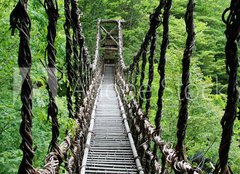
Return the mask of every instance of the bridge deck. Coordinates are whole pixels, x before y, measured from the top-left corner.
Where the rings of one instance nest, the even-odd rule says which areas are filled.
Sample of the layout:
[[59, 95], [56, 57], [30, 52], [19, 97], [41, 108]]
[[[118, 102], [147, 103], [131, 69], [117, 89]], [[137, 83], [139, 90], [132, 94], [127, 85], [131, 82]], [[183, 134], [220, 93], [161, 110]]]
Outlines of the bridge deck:
[[138, 173], [137, 166], [134, 157], [133, 152], [124, 123], [123, 119], [121, 115], [121, 111], [114, 83], [114, 66], [105, 65], [104, 76], [100, 91], [96, 105], [93, 131], [91, 135], [90, 148], [88, 153], [86, 162], [84, 169], [81, 173], [112, 173]]

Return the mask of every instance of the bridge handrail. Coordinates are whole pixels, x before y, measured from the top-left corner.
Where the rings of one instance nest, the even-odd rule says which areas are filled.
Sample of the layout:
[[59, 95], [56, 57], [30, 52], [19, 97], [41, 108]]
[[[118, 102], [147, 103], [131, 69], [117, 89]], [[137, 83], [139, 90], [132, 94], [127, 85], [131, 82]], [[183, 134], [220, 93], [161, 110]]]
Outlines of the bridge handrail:
[[[102, 72], [103, 68], [101, 68], [102, 64], [99, 64], [99, 67], [97, 72], [96, 70], [95, 76], [92, 80], [88, 91], [80, 110], [79, 118], [74, 120], [77, 126], [75, 131], [75, 135], [68, 134], [60, 145], [61, 159], [57, 158], [57, 154], [53, 153], [49, 153], [46, 158], [44, 167], [36, 170], [37, 174], [52, 174], [56, 173], [59, 169], [61, 162], [64, 161], [71, 146], [75, 147], [72, 152], [77, 153], [78, 150], [76, 146], [75, 146], [75, 142], [76, 136], [83, 135], [85, 135], [89, 126], [90, 122], [90, 116], [92, 113], [92, 111], [97, 93], [102, 77]], [[74, 162], [74, 157], [78, 154], [74, 154], [76, 155], [70, 157], [68, 160], [67, 164], [68, 166], [68, 170], [72, 170], [73, 172]], [[85, 122], [86, 123], [85, 128], [85, 130], [81, 130], [80, 120], [78, 119], [82, 118], [81, 122]], [[85, 142], [77, 142], [83, 145], [84, 146]]]
[[[160, 122], [161, 118], [162, 101], [163, 91], [165, 87], [164, 80], [165, 66], [165, 55], [168, 44], [169, 16], [169, 9], [171, 8], [172, 0], [161, 0], [160, 4], [157, 9], [161, 11], [157, 12], [156, 10], [150, 18], [150, 28], [145, 36], [140, 49], [134, 58], [133, 62], [130, 66], [130, 75], [132, 76], [134, 68], [137, 67], [135, 81], [137, 80], [138, 63], [142, 54], [143, 54], [141, 79], [140, 86], [142, 87], [145, 76], [146, 57], [146, 53], [148, 45], [151, 39], [151, 44], [149, 62], [149, 74], [148, 89], [151, 88], [153, 77], [153, 70], [152, 54], [155, 49], [155, 35], [156, 29], [161, 22], [157, 20], [164, 5], [164, 24], [162, 48], [161, 49], [161, 57], [159, 64], [158, 71], [161, 77], [159, 87], [164, 86], [159, 90], [158, 97], [158, 110], [160, 107], [160, 116], [156, 115], [155, 119], [156, 129], [152, 126], [147, 115], [149, 107], [149, 98], [146, 96], [152, 96], [151, 92], [145, 95], [146, 100], [146, 112], [145, 114], [142, 108], [142, 102], [144, 101], [139, 99], [139, 105], [135, 97], [139, 95], [133, 92], [131, 86], [132, 77], [130, 77], [130, 85], [125, 79], [124, 74], [122, 71], [121, 63], [119, 63], [116, 73], [116, 82], [118, 86], [119, 92], [123, 101], [126, 111], [128, 111], [128, 119], [133, 128], [133, 134], [135, 134], [135, 144], [143, 149], [144, 152], [139, 151], [140, 156], [146, 163], [146, 172], [152, 171], [151, 166], [154, 170], [151, 172], [158, 173], [165, 173], [165, 165], [167, 162], [176, 173], [201, 173], [200, 169], [192, 167], [187, 161], [183, 143], [185, 137], [188, 119], [188, 100], [189, 92], [188, 88], [190, 83], [189, 79], [190, 75], [190, 60], [194, 46], [195, 41], [194, 22], [194, 18], [195, 0], [189, 0], [188, 3], [185, 15], [185, 20], [187, 35], [186, 45], [183, 56], [182, 63], [182, 83], [180, 99], [180, 105], [177, 128], [177, 144], [174, 150], [168, 144], [162, 140], [160, 134], [161, 128], [156, 122]], [[227, 95], [228, 93], [226, 108], [221, 121], [222, 129], [222, 136], [219, 151], [219, 160], [215, 166], [213, 166], [214, 174], [225, 173], [232, 173], [228, 161], [234, 122], [236, 118], [237, 109], [237, 104], [239, 97], [237, 79], [238, 65], [239, 61], [238, 56], [238, 44], [240, 32], [240, 23], [238, 19], [240, 18], [240, 1], [231, 0], [230, 7], [225, 10], [222, 17], [226, 27], [225, 33], [227, 40], [225, 47], [226, 61], [226, 70], [229, 77]], [[151, 153], [151, 142], [154, 142], [162, 153], [163, 157], [162, 163], [163, 165], [163, 171], [161, 168], [157, 158], [157, 149], [154, 149]]]
[[[171, 148], [170, 147], [170, 143], [165, 142], [160, 136], [156, 134], [156, 131], [154, 127], [150, 122], [145, 116], [143, 111], [139, 107], [138, 103], [134, 97], [134, 92], [132, 91], [131, 90], [130, 86], [125, 79], [125, 78], [121, 72], [117, 71], [116, 74], [116, 82], [118, 86], [119, 93], [123, 102], [124, 107], [127, 112], [127, 116], [129, 121], [135, 123], [140, 121], [143, 125], [144, 130], [149, 137], [148, 141], [140, 145], [145, 152], [148, 156], [154, 163], [155, 171], [160, 174], [162, 169], [160, 164], [156, 159], [152, 153], [152, 152], [148, 150], [147, 145], [150, 141], [154, 141], [165, 156], [167, 160], [167, 163], [175, 170], [177, 170], [183, 172], [187, 172], [197, 174], [202, 172], [199, 168], [195, 168], [191, 166], [191, 164], [183, 160], [178, 160], [177, 154], [175, 150]], [[139, 131], [140, 131], [144, 131], [142, 130], [139, 127]], [[128, 101], [130, 100], [127, 98], [132, 98], [132, 100]], [[137, 115], [133, 118], [134, 113], [135, 114]]]
[[[103, 65], [101, 61], [96, 62], [97, 69], [95, 70], [93, 74], [89, 74], [88, 71], [90, 65], [88, 57], [88, 52], [85, 43], [85, 39], [82, 33], [80, 18], [80, 11], [78, 7], [78, 0], [65, 0], [64, 2], [66, 22], [64, 26], [66, 37], [66, 55], [67, 75], [68, 85], [73, 85], [67, 88], [67, 97], [69, 116], [76, 123], [77, 127], [73, 135], [68, 133], [62, 143], [58, 146], [59, 128], [58, 130], [57, 105], [55, 98], [58, 92], [54, 93], [48, 88], [50, 102], [49, 104], [48, 115], [52, 114], [52, 140], [50, 144], [50, 151], [45, 160], [45, 166], [40, 169], [36, 169], [32, 164], [34, 153], [32, 145], [32, 136], [31, 132], [32, 122], [32, 86], [30, 74], [31, 64], [31, 53], [29, 45], [30, 39], [30, 27], [31, 21], [28, 15], [27, 10], [28, 1], [19, 1], [17, 5], [11, 14], [11, 26], [13, 30], [16, 28], [20, 31], [20, 45], [19, 43], [20, 50], [26, 50], [24, 51], [20, 51], [18, 56], [19, 66], [22, 74], [23, 86], [21, 93], [23, 106], [21, 127], [20, 131], [22, 138], [22, 146], [23, 156], [21, 164], [19, 167], [19, 173], [55, 174], [59, 171], [61, 163], [65, 160], [67, 160], [67, 169], [70, 173], [81, 167], [77, 165], [81, 158], [81, 149], [84, 147], [85, 139], [84, 135], [86, 135], [90, 120], [90, 116], [98, 87], [102, 75]], [[45, 1], [43, 5], [48, 15], [48, 33], [47, 37], [48, 45], [46, 49], [48, 58], [48, 79], [52, 80], [51, 87], [57, 91], [57, 82], [55, 74], [55, 58], [56, 51], [54, 47], [56, 32], [56, 25], [58, 14], [57, 2], [55, 3], [50, 0], [49, 1]], [[73, 86], [76, 86], [84, 92], [74, 91], [75, 101], [75, 110], [74, 115], [72, 104]], [[27, 77], [23, 76], [26, 70], [21, 70], [24, 68], [28, 68]], [[70, 32], [71, 26], [73, 30], [73, 39], [71, 39]], [[71, 149], [72, 153], [67, 153]], [[49, 69], [53, 67], [53, 71]], [[73, 155], [68, 155], [73, 153]]]
[[[129, 85], [123, 72], [122, 64], [120, 62], [117, 69], [116, 76], [116, 82], [118, 85], [120, 92], [126, 111], [128, 111], [128, 117], [132, 127], [136, 137], [135, 142], [137, 146], [141, 147], [138, 153], [143, 155], [141, 157], [143, 161], [144, 155], [146, 155], [147, 165], [151, 164], [152, 169], [151, 170], [152, 172], [159, 173], [163, 172], [162, 167], [165, 168], [165, 166], [161, 166], [158, 160], [157, 155], [157, 150], [153, 151], [153, 153], [150, 149], [150, 145], [152, 141], [155, 145], [155, 147], [158, 147], [164, 157], [165, 161], [169, 164], [174, 171], [178, 171], [190, 173], [201, 173], [201, 170], [193, 167], [184, 159], [179, 158], [177, 150], [170, 148], [169, 143], [165, 142], [161, 137], [158, 130], [151, 124], [147, 114], [143, 112], [142, 108], [142, 104], [138, 103], [135, 98], [136, 94], [132, 90], [131, 83], [131, 79]], [[150, 58], [153, 59], [155, 48], [155, 44], [156, 30], [162, 22], [161, 17], [163, 7], [164, 9], [164, 16], [168, 17], [171, 6], [171, 0], [161, 0], [158, 6], [150, 17], [150, 26], [147, 32], [139, 50], [135, 56], [134, 55], [133, 63], [131, 64], [129, 69], [130, 79], [132, 78], [133, 71], [139, 62], [141, 57], [142, 56], [146, 56], [147, 48], [151, 40], [151, 54], [149, 60], [149, 64], [154, 62], [150, 62]], [[145, 76], [144, 74], [145, 69], [146, 68], [142, 69], [141, 80], [143, 80]], [[186, 13], [191, 15], [193, 11], [189, 8]], [[149, 73], [149, 78], [154, 74], [150, 68]], [[187, 6], [192, 7], [193, 1], [189, 1], [189, 5]], [[152, 76], [148, 85], [151, 85], [151, 81], [154, 80]], [[169, 20], [165, 18], [164, 24], [167, 25], [169, 24], [165, 23]], [[143, 61], [143, 64], [146, 64], [146, 57]], [[149, 171], [149, 166], [145, 166], [148, 167], [145, 171]], [[145, 136], [145, 141], [143, 144], [142, 142]], [[142, 149], [144, 152], [141, 153]], [[150, 102], [147, 103], [150, 105]], [[142, 135], [140, 138], [140, 134]], [[150, 95], [151, 98], [151, 92]]]

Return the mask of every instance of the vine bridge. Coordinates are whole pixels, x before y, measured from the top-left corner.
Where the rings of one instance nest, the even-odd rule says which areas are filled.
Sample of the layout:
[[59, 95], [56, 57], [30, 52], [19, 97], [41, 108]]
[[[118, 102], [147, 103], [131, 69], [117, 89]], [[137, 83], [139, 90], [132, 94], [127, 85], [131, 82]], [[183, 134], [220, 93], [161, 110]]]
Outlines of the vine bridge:
[[[19, 174], [50, 174], [61, 173], [64, 167], [66, 173], [150, 173], [186, 173], [195, 174], [204, 172], [199, 168], [194, 166], [187, 160], [184, 143], [188, 120], [190, 73], [190, 63], [195, 42], [194, 17], [195, 0], [189, 0], [186, 7], [185, 20], [187, 36], [182, 62], [182, 84], [180, 94], [180, 104], [177, 127], [176, 144], [172, 145], [161, 138], [161, 123], [164, 91], [165, 87], [165, 75], [166, 53], [169, 43], [169, 18], [173, 0], [160, 0], [159, 4], [150, 16], [148, 29], [139, 50], [133, 57], [132, 65], [128, 66], [124, 65], [123, 50], [123, 40], [122, 27], [125, 20], [97, 20], [97, 28], [96, 47], [93, 62], [89, 57], [81, 26], [80, 11], [77, 0], [64, 0], [65, 14], [66, 54], [67, 84], [67, 106], [70, 118], [76, 122], [77, 126], [73, 135], [67, 131], [66, 136], [63, 142], [58, 142], [59, 135], [58, 108], [56, 101], [57, 91], [56, 62], [56, 51], [54, 46], [57, 31], [56, 26], [59, 16], [57, 2], [53, 0], [45, 0], [43, 4], [48, 16], [48, 27], [46, 55], [47, 61], [48, 83], [47, 87], [49, 95], [48, 115], [52, 124], [52, 137], [49, 148], [49, 153], [46, 157], [44, 166], [40, 169], [33, 167], [33, 161], [34, 155], [32, 135], [32, 93], [33, 87], [30, 73], [32, 61], [30, 45], [30, 32], [31, 20], [27, 14], [28, 0], [19, 0], [10, 17], [11, 28], [13, 35], [16, 28], [19, 32], [20, 42], [19, 47], [18, 62], [22, 79], [21, 102], [22, 100], [20, 133], [22, 137], [21, 148], [23, 152], [23, 157], [19, 170]], [[229, 152], [233, 130], [234, 121], [236, 117], [236, 107], [238, 99], [237, 81], [238, 61], [238, 44], [240, 28], [240, 0], [231, 0], [231, 4], [223, 13], [223, 20], [226, 25], [226, 68], [229, 76], [227, 105], [221, 121], [222, 127], [222, 138], [220, 143], [218, 164], [212, 164], [212, 173], [228, 174], [232, 172], [228, 164]], [[157, 112], [153, 126], [149, 119], [152, 93], [151, 89], [154, 76], [159, 76], [159, 84], [157, 106]], [[157, 37], [157, 29], [163, 25], [161, 50], [157, 72], [154, 72], [154, 59]], [[139, 79], [140, 95], [133, 89]], [[146, 74], [146, 65], [150, 66]], [[144, 89], [144, 81], [148, 81]]]

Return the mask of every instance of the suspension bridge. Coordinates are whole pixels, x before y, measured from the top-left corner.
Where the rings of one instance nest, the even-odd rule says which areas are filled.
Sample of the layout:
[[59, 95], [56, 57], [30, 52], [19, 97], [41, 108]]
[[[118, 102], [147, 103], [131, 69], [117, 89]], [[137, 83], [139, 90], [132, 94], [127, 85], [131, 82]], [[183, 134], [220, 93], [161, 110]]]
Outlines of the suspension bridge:
[[[32, 93], [33, 87], [30, 73], [32, 61], [30, 45], [30, 34], [31, 20], [27, 14], [28, 0], [19, 0], [10, 17], [12, 35], [17, 28], [20, 40], [18, 56], [18, 62], [22, 79], [21, 99], [22, 103], [21, 113], [22, 119], [20, 127], [20, 132], [22, 139], [21, 147], [23, 155], [18, 174], [50, 174], [61, 173], [60, 166], [64, 167], [67, 173], [71, 174], [76, 173], [112, 173], [146, 173], [157, 174], [171, 173], [182, 174], [186, 173], [193, 174], [203, 173], [200, 168], [193, 166], [187, 159], [184, 143], [188, 120], [188, 112], [190, 76], [189, 69], [195, 41], [194, 15], [195, 1], [189, 0], [186, 7], [185, 20], [187, 36], [182, 62], [182, 84], [180, 94], [180, 107], [179, 111], [176, 136], [177, 140], [176, 144], [172, 146], [161, 138], [161, 123], [163, 102], [166, 56], [169, 43], [169, 24], [170, 10], [172, 6], [172, 0], [160, 0], [159, 4], [150, 16], [148, 29], [138, 52], [133, 56], [133, 60], [129, 67], [125, 65], [123, 55], [123, 40], [122, 27], [125, 20], [98, 19], [97, 24], [96, 47], [93, 62], [89, 58], [81, 26], [80, 11], [77, 0], [64, 0], [65, 20], [64, 26], [66, 37], [66, 64], [68, 85], [66, 95], [69, 118], [74, 119], [77, 125], [74, 136], [67, 132], [63, 142], [58, 142], [59, 135], [58, 108], [56, 101], [57, 89], [55, 40], [57, 31], [56, 26], [59, 16], [57, 2], [53, 0], [45, 0], [43, 4], [48, 18], [48, 31], [47, 38], [48, 44], [46, 50], [48, 77], [48, 91], [49, 97], [48, 114], [52, 124], [52, 138], [50, 144], [49, 153], [46, 157], [44, 166], [40, 169], [33, 166], [34, 155], [32, 133]], [[236, 107], [238, 99], [237, 81], [238, 61], [238, 44], [240, 28], [240, 0], [231, 0], [230, 6], [223, 12], [223, 20], [226, 25], [226, 67], [229, 78], [227, 94], [228, 94], [226, 109], [221, 121], [222, 127], [222, 136], [219, 149], [219, 160], [213, 167], [212, 173], [230, 174], [232, 172], [228, 162], [234, 121], [236, 117]], [[158, 93], [157, 110], [154, 126], [149, 121], [152, 92], [151, 91], [154, 74], [160, 76]], [[154, 59], [157, 36], [156, 32], [159, 26], [163, 26], [161, 50], [157, 74], [154, 71]], [[145, 79], [148, 83], [146, 91], [142, 89], [138, 95], [131, 87], [139, 79], [141, 87]], [[147, 63], [149, 67], [149, 73], [145, 72]], [[149, 50], [149, 58], [146, 57]], [[74, 85], [77, 90], [73, 89]]]

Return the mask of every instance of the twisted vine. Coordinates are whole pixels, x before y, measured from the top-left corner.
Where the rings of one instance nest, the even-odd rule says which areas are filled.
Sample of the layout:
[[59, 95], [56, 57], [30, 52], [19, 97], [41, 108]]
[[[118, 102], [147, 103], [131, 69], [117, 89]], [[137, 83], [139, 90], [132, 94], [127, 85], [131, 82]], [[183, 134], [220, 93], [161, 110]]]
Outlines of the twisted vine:
[[73, 92], [72, 90], [74, 74], [73, 70], [72, 59], [72, 51], [73, 53], [72, 46], [72, 40], [70, 35], [71, 23], [71, 17], [70, 4], [70, 0], [64, 0], [65, 16], [66, 20], [64, 26], [66, 38], [66, 56], [67, 74], [69, 83], [67, 87], [67, 98], [68, 104], [69, 118], [74, 118], [73, 104], [72, 97]]
[[152, 37], [151, 45], [150, 49], [149, 64], [149, 73], [147, 90], [145, 95], [146, 99], [146, 115], [148, 116], [152, 94], [152, 84], [154, 76], [154, 57], [156, 45], [156, 30]]
[[134, 57], [133, 62], [130, 66], [131, 75], [135, 67], [136, 63], [140, 62], [141, 56], [147, 48], [152, 37], [152, 36], [161, 23], [161, 22], [162, 21], [158, 22], [159, 15], [161, 14], [162, 9], [164, 5], [164, 1], [160, 1], [159, 5], [158, 6], [154, 11], [154, 12], [150, 17], [150, 25], [149, 29], [146, 34], [139, 50], [135, 56]]
[[146, 59], [147, 54], [147, 50], [146, 50], [147, 48], [143, 51], [142, 56], [142, 64], [141, 71], [140, 84], [140, 88], [139, 103], [139, 108], [142, 108], [143, 103], [144, 99], [144, 84], [143, 84], [145, 77], [145, 69], [147, 61], [147, 57]]
[[56, 35], [56, 29], [57, 21], [59, 16], [58, 12], [58, 8], [57, 1], [51, 0], [44, 0], [44, 5], [46, 12], [48, 16], [48, 32], [47, 36], [48, 44], [46, 50], [46, 55], [48, 59], [48, 84], [49, 100], [48, 113], [48, 117], [51, 118], [52, 124], [52, 139], [49, 147], [50, 151], [54, 152], [59, 155], [61, 154], [60, 150], [57, 143], [60, 132], [59, 129], [59, 125], [57, 116], [58, 112], [58, 108], [56, 103], [57, 89], [57, 78], [55, 72], [56, 68], [55, 63], [56, 65], [56, 50], [54, 46]]
[[189, 79], [190, 75], [190, 60], [194, 46], [194, 39], [195, 35], [194, 28], [194, 16], [195, 0], [189, 0], [187, 7], [187, 12], [186, 10], [185, 17], [186, 29], [188, 36], [187, 35], [186, 47], [184, 53], [184, 55], [182, 61], [182, 83], [180, 97], [180, 107], [177, 126], [177, 143], [176, 147], [177, 155], [180, 160], [186, 160], [186, 158], [184, 152], [183, 142], [185, 138], [186, 130], [187, 126], [188, 114], [189, 91], [189, 87], [190, 83]]
[[88, 52], [87, 48], [83, 47], [83, 51], [82, 62], [83, 66], [82, 64], [82, 69], [84, 76], [83, 78], [84, 88], [85, 93], [88, 89], [88, 79], [87, 68], [88, 70], [87, 64]]
[[[136, 63], [135, 73], [135, 77], [134, 82], [135, 90], [138, 90], [137, 87], [138, 78], [139, 74], [139, 63]], [[137, 91], [135, 94], [136, 96], [134, 97], [137, 97], [137, 93], [138, 95]]]
[[[223, 129], [222, 133], [222, 137], [219, 150], [219, 162], [214, 173], [216, 174], [220, 172], [222, 174], [228, 174], [232, 172], [228, 164], [229, 153], [231, 142], [233, 131], [234, 122], [236, 118], [237, 113], [236, 109], [239, 95], [238, 90], [238, 62], [239, 64], [238, 57], [238, 44], [240, 29], [240, 1], [232, 0], [230, 7], [225, 10], [223, 14], [223, 20], [226, 25], [225, 33], [227, 40], [225, 48], [226, 58], [226, 70], [229, 76], [228, 83], [228, 88], [227, 92], [228, 96], [224, 115], [221, 121], [222, 129]], [[229, 13], [228, 17], [225, 20], [225, 14]]]
[[71, 8], [72, 6], [71, 15], [72, 20], [73, 36], [72, 40], [73, 42], [73, 47], [74, 63], [74, 67], [73, 65], [74, 71], [74, 76], [75, 94], [75, 118], [79, 118], [78, 117], [80, 111], [80, 107], [82, 102], [80, 98], [79, 91], [81, 94], [81, 91], [79, 83], [81, 83], [79, 78], [81, 74], [80, 73], [79, 71], [80, 67], [80, 62], [79, 57], [80, 57], [78, 45], [79, 45], [79, 33], [78, 35], [79, 29], [79, 11], [76, 0], [71, 0]]
[[[158, 72], [160, 76], [159, 84], [158, 97], [157, 105], [158, 107], [157, 112], [155, 118], [155, 124], [156, 134], [160, 136], [161, 128], [162, 109], [163, 107], [163, 96], [165, 88], [165, 71], [166, 57], [166, 53], [169, 43], [169, 23], [170, 11], [172, 4], [172, 0], [166, 0], [166, 3], [164, 7], [163, 20], [163, 37], [162, 41], [161, 48], [160, 58], [158, 66]], [[163, 154], [162, 161], [162, 172], [164, 172], [165, 168], [166, 160]], [[157, 157], [157, 146], [155, 143], [153, 153], [156, 159]]]
[[84, 50], [83, 52], [84, 46], [83, 47], [84, 41], [84, 39], [81, 34], [80, 13], [80, 11], [78, 7], [78, 0], [71, 0], [71, 15], [72, 19], [73, 35], [73, 44], [74, 62], [74, 66], [75, 86], [76, 84], [75, 91], [75, 117], [78, 121], [79, 126], [79, 130], [78, 134], [75, 138], [75, 143], [74, 158], [75, 170], [74, 168], [75, 173], [76, 173], [80, 172], [81, 154], [84, 148], [83, 146], [84, 138], [83, 132], [85, 129], [85, 119], [81, 113], [81, 106], [83, 103], [84, 93], [85, 95], [86, 91], [84, 91], [83, 66], [83, 56]]
[[22, 137], [22, 141], [20, 147], [23, 152], [23, 155], [21, 163], [19, 167], [18, 174], [30, 174], [35, 172], [34, 168], [33, 168], [32, 164], [34, 153], [32, 146], [33, 145], [32, 134], [31, 127], [32, 129], [32, 83], [30, 75], [30, 71], [32, 62], [30, 47], [30, 34], [31, 22], [29, 17], [27, 11], [28, 0], [19, 0], [16, 6], [12, 12], [10, 16], [10, 23], [12, 31], [12, 35], [14, 35], [15, 28], [19, 30], [19, 35], [20, 39], [18, 55], [18, 64], [20, 69], [20, 73], [22, 77], [21, 98], [22, 103], [21, 112], [22, 120], [19, 131]]

